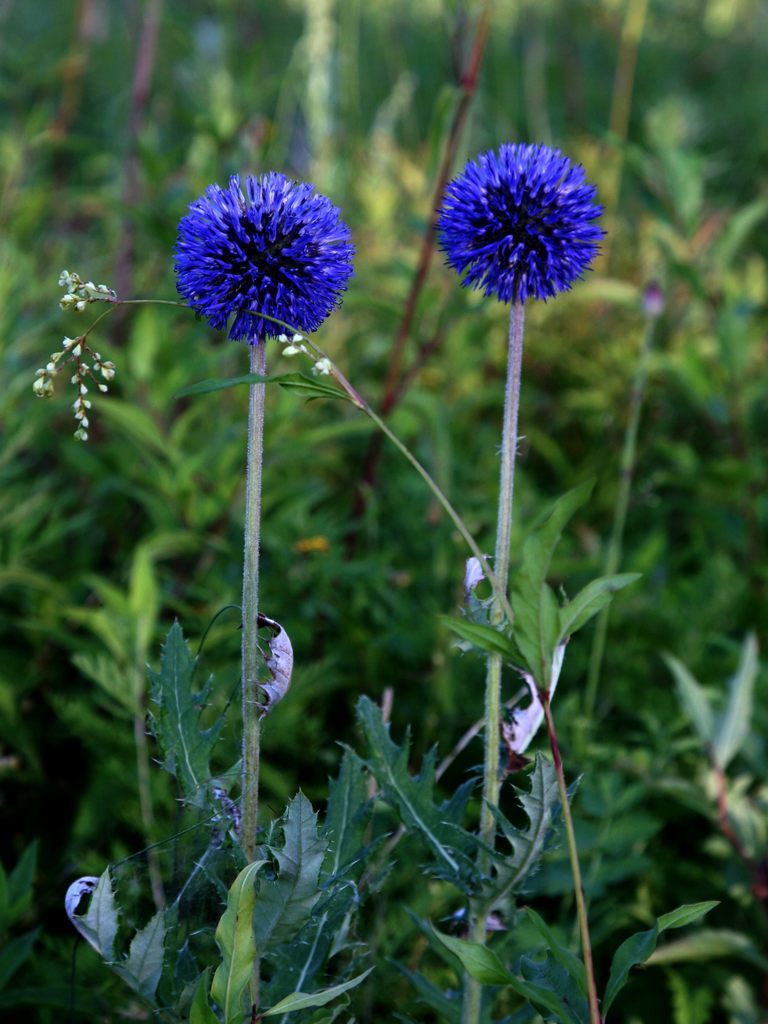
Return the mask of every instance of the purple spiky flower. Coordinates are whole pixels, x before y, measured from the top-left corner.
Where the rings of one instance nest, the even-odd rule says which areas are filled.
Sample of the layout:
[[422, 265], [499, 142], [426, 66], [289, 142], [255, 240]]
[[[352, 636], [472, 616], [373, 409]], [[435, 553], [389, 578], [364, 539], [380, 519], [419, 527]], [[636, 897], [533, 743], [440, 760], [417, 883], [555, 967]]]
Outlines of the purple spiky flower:
[[226, 190], [213, 183], [189, 208], [189, 213], [180, 221], [174, 254], [177, 288], [181, 296], [216, 329], [224, 330], [233, 316], [228, 337], [256, 344], [263, 338], [281, 334], [286, 329], [258, 314], [274, 317], [309, 333], [317, 329], [338, 304], [353, 272], [351, 235], [337, 208], [309, 184], [295, 181], [272, 171], [258, 178], [233, 176]]

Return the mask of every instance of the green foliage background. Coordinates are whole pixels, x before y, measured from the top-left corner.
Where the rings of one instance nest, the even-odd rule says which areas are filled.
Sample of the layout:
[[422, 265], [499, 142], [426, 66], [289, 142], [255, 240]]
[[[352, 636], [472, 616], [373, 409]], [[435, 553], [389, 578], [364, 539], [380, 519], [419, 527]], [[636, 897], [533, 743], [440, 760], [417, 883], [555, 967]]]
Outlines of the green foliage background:
[[[195, 643], [217, 611], [239, 597], [246, 389], [175, 401], [174, 393], [195, 380], [246, 372], [246, 352], [182, 311], [149, 306], [109, 317], [94, 343], [119, 369], [111, 394], [94, 402], [92, 440], [76, 443], [65, 384], [45, 403], [32, 400], [33, 372], [81, 322], [58, 310], [57, 276], [64, 267], [132, 296], [175, 297], [171, 252], [178, 218], [210, 182], [273, 168], [311, 181], [342, 208], [357, 245], [356, 273], [343, 305], [317, 338], [368, 399], [379, 397], [426, 222], [477, 6], [457, 0], [290, 0], [284, 3], [70, 0], [45, 5], [8, 1], [0, 6], [0, 750], [3, 864], [10, 870], [34, 838], [40, 843], [34, 900], [2, 923], [4, 939], [41, 926], [33, 952], [12, 978], [16, 1003], [51, 1021], [66, 1007], [73, 937], [60, 905], [68, 882], [174, 832], [174, 795], [159, 770], [152, 775], [156, 822], [146, 837], [137, 794], [133, 716], [144, 707], [146, 671], [175, 616]], [[601, 974], [620, 938], [680, 903], [721, 899], [708, 921], [721, 937], [713, 956], [693, 944], [635, 979], [613, 1009], [611, 1021], [758, 1024], [768, 968], [765, 906], [750, 889], [750, 874], [719, 830], [712, 772], [678, 699], [663, 651], [685, 662], [719, 704], [748, 629], [766, 642], [766, 395], [768, 139], [764, 129], [768, 12], [757, 0], [498, 0], [458, 163], [506, 140], [547, 141], [584, 164], [607, 206], [605, 256], [573, 293], [528, 310], [515, 550], [544, 502], [592, 476], [597, 490], [558, 550], [555, 578], [570, 592], [601, 570], [612, 514], [630, 388], [643, 331], [641, 289], [657, 279], [667, 294], [653, 353], [621, 569], [644, 577], [615, 601], [595, 718], [581, 712], [592, 627], [571, 644], [555, 705], [569, 775], [585, 774], [574, 803]], [[482, 663], [456, 653], [439, 617], [461, 603], [464, 545], [404, 460], [386, 445], [360, 520], [353, 511], [372, 428], [354, 409], [268, 390], [261, 605], [291, 634], [297, 663], [292, 690], [268, 720], [264, 741], [263, 798], [277, 814], [299, 786], [318, 807], [345, 743], [356, 743], [353, 708], [360, 693], [377, 700], [391, 687], [393, 736], [410, 724], [417, 758], [436, 742], [444, 754], [482, 713]], [[486, 550], [492, 550], [506, 332], [505, 309], [462, 290], [436, 257], [419, 301], [409, 353], [437, 339], [390, 422], [440, 482]], [[354, 996], [360, 1021], [390, 1020], [398, 1007], [420, 1022], [434, 1020], [387, 957], [427, 969], [430, 954], [404, 907], [436, 920], [453, 909], [439, 883], [421, 884], [418, 846], [406, 840], [369, 916], [378, 980]], [[733, 816], [757, 862], [766, 856], [766, 684], [760, 677], [749, 737], [729, 771]], [[77, 955], [78, 1020], [117, 1020], [132, 1002], [85, 948]], [[218, 618], [204, 649], [219, 711], [237, 689], [239, 639], [236, 611]], [[568, 937], [573, 918], [564, 850], [554, 850], [536, 879], [538, 909]], [[135, 84], [142, 26], [156, 12], [160, 27], [146, 95]], [[443, 782], [450, 793], [481, 759], [479, 743], [460, 756]], [[232, 762], [239, 738], [232, 723], [219, 748], [221, 766]], [[627, 41], [640, 23], [635, 71]], [[270, 370], [295, 370], [272, 349]], [[748, 940], [722, 949], [726, 930]]]

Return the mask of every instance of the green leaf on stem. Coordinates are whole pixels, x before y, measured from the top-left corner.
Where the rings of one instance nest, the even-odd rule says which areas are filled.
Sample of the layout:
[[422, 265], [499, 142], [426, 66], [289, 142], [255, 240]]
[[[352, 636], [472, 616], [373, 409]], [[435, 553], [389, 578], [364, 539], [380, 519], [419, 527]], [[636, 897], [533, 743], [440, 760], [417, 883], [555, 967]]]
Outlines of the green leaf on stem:
[[166, 931], [164, 915], [161, 910], [153, 916], [146, 926], [135, 934], [130, 946], [128, 956], [113, 966], [117, 974], [140, 995], [148, 1001], [153, 1002], [162, 972]]
[[567, 973], [577, 985], [582, 994], [587, 995], [586, 972], [582, 960], [559, 942], [552, 931], [539, 914], [529, 907], [525, 907], [524, 911], [545, 942], [554, 959]]
[[246, 1011], [244, 1007], [244, 997], [250, 981], [256, 953], [253, 924], [253, 913], [256, 901], [255, 881], [257, 873], [268, 862], [261, 860], [250, 863], [240, 872], [229, 890], [226, 909], [218, 924], [215, 935], [216, 941], [222, 955], [222, 960], [214, 975], [210, 994], [224, 1013], [224, 1024], [242, 1024]]
[[540, 1012], [553, 1013], [556, 1019], [564, 1024], [581, 1024], [580, 1019], [574, 1015], [554, 991], [518, 978], [505, 968], [495, 952], [487, 946], [446, 935], [434, 929], [435, 936], [458, 958], [467, 973], [482, 984], [507, 986], [527, 1000]]
[[297, 1010], [317, 1007], [325, 1005], [351, 989], [359, 985], [375, 969], [371, 967], [361, 974], [346, 982], [318, 992], [308, 994], [300, 992], [296, 992], [286, 997], [269, 1009], [261, 1014], [262, 1017], [268, 1017]]
[[329, 383], [298, 372], [288, 374], [266, 375], [251, 373], [230, 378], [207, 379], [188, 386], [177, 392], [173, 397], [177, 399], [211, 393], [245, 384], [249, 385], [259, 383], [277, 383], [285, 389], [295, 392], [308, 398], [329, 398], [349, 400], [349, 396]]
[[574, 513], [588, 498], [593, 486], [592, 481], [573, 489], [558, 500], [541, 523], [528, 537], [523, 548], [522, 564], [515, 578], [512, 596], [512, 604], [515, 615], [514, 638], [539, 689], [549, 689], [553, 655], [562, 631], [558, 601], [546, 581], [554, 552], [565, 525]]
[[656, 924], [653, 928], [632, 935], [621, 944], [613, 957], [609, 979], [602, 1002], [602, 1013], [606, 1013], [627, 981], [632, 967], [647, 962], [655, 949], [659, 935], [667, 929], [682, 927], [699, 919], [718, 905], [719, 901], [705, 901], [700, 903], [684, 905], [669, 913], [658, 918]]
[[370, 754], [368, 766], [381, 788], [383, 797], [397, 808], [404, 826], [419, 832], [433, 851], [442, 870], [455, 880], [460, 880], [471, 867], [468, 856], [475, 847], [475, 840], [459, 826], [469, 791], [468, 786], [462, 786], [450, 800], [439, 806], [434, 803], [435, 767], [434, 749], [425, 756], [420, 773], [414, 777], [409, 774], [408, 763], [410, 740], [408, 736], [402, 747], [398, 747], [391, 739], [388, 726], [383, 723], [380, 709], [368, 697], [361, 697], [357, 706], [357, 717], [366, 739]]
[[150, 710], [152, 727], [165, 755], [164, 767], [178, 779], [186, 798], [192, 801], [197, 800], [211, 776], [210, 757], [223, 725], [223, 718], [219, 718], [208, 730], [199, 729], [200, 716], [208, 698], [212, 684], [210, 679], [200, 691], [193, 691], [192, 684], [195, 665], [178, 623], [174, 623], [169, 632], [162, 653], [159, 673], [149, 668], [152, 706]]
[[367, 791], [367, 780], [362, 762], [352, 750], [345, 749], [337, 778], [330, 782], [327, 810], [322, 833], [330, 841], [323, 868], [330, 877], [337, 877], [343, 872], [349, 872], [351, 866], [359, 861], [359, 870], [362, 870], [361, 852], [365, 844], [365, 832], [371, 809]]
[[259, 912], [254, 923], [256, 943], [262, 952], [272, 945], [278, 945], [293, 938], [310, 917], [312, 910], [320, 896], [319, 883], [320, 871], [329, 846], [327, 838], [318, 835], [317, 816], [308, 800], [301, 792], [289, 802], [283, 826], [283, 846], [270, 848], [278, 863], [278, 876], [274, 880], [262, 877], [259, 888]]
[[472, 622], [467, 619], [441, 615], [440, 620], [455, 634], [462, 640], [488, 653], [500, 655], [508, 661], [519, 660], [520, 656], [516, 645], [512, 639], [494, 627]]
[[515, 793], [528, 819], [528, 827], [524, 829], [515, 828], [498, 808], [493, 807], [492, 812], [504, 836], [511, 848], [511, 853], [495, 862], [495, 876], [483, 883], [483, 900], [498, 902], [510, 892], [519, 891], [524, 881], [538, 865], [552, 824], [552, 813], [559, 800], [556, 774], [553, 765], [541, 753], [537, 753], [532, 771], [529, 776], [530, 788], [526, 791], [515, 787]]
[[557, 642], [560, 643], [583, 627], [587, 622], [611, 601], [614, 594], [639, 579], [641, 574], [635, 573], [626, 573], [600, 577], [590, 582], [571, 600], [560, 609], [560, 631]]

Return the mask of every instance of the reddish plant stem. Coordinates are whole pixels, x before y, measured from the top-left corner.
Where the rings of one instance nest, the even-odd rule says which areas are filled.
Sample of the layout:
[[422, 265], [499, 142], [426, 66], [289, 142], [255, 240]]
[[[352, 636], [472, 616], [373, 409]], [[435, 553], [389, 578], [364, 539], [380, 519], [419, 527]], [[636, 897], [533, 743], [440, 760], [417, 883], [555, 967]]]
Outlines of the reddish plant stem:
[[538, 695], [544, 712], [557, 780], [569, 854], [581, 941], [586, 977], [590, 1024], [603, 1024], [598, 1001], [587, 912], [574, 829], [561, 755], [553, 718], [551, 711], [550, 696], [548, 690], [539, 690]]
[[163, 0], [146, 0], [141, 24], [134, 68], [130, 112], [127, 130], [127, 148], [124, 161], [124, 177], [122, 195], [124, 211], [123, 226], [116, 259], [115, 279], [118, 295], [131, 293], [135, 239], [135, 229], [131, 212], [140, 199], [139, 164], [138, 145], [150, 92], [151, 82], [153, 75]]
[[[488, 34], [490, 5], [485, 3], [480, 12], [471, 50], [459, 83], [459, 97], [443, 152], [433, 195], [431, 213], [423, 236], [417, 265], [405, 303], [403, 313], [391, 352], [379, 412], [385, 417], [400, 400], [413, 375], [403, 376], [403, 362], [406, 345], [411, 333], [419, 299], [425, 285], [435, 250], [435, 238], [439, 207], [450, 175], [475, 92]], [[365, 509], [367, 490], [374, 482], [383, 442], [382, 434], [377, 433], [371, 439], [361, 472], [361, 485], [357, 491], [354, 518], [358, 519]], [[424, 347], [419, 358], [423, 361], [425, 353], [435, 351], [438, 345], [434, 344]]]

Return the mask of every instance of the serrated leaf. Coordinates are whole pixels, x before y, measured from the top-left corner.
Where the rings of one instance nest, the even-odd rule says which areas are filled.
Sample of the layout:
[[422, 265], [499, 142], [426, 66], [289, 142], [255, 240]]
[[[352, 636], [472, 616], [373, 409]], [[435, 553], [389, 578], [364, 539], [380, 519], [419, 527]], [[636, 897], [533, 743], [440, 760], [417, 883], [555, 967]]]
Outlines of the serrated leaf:
[[210, 682], [199, 691], [193, 691], [192, 682], [195, 664], [184, 639], [181, 627], [175, 622], [168, 633], [162, 653], [159, 673], [149, 669], [153, 707], [151, 713], [153, 728], [165, 755], [164, 767], [178, 779], [188, 800], [198, 799], [203, 788], [211, 777], [210, 758], [223, 724], [221, 718], [205, 731], [199, 729], [199, 720], [210, 691]]
[[433, 798], [435, 780], [434, 751], [425, 756], [420, 774], [412, 777], [408, 771], [409, 736], [401, 748], [390, 739], [389, 726], [382, 723], [381, 712], [368, 697], [361, 697], [357, 706], [357, 716], [366, 738], [370, 752], [369, 767], [379, 784], [385, 799], [396, 806], [406, 827], [417, 830], [426, 841], [440, 862], [447, 867], [452, 877], [457, 878], [462, 874], [462, 852], [453, 848], [452, 841], [472, 843], [472, 838], [458, 829], [447, 829], [443, 824], [458, 816], [462, 802], [467, 800], [467, 788], [450, 802], [441, 806], [435, 805]]
[[242, 1024], [245, 1012], [244, 1005], [244, 996], [250, 980], [256, 953], [253, 924], [253, 913], [256, 901], [255, 880], [258, 872], [266, 864], [265, 860], [251, 862], [240, 872], [229, 890], [226, 909], [216, 929], [215, 937], [222, 956], [222, 962], [216, 969], [211, 988], [211, 996], [216, 1001], [224, 1015], [224, 1024]]
[[162, 972], [166, 931], [164, 915], [161, 911], [154, 915], [145, 927], [136, 933], [129, 948], [128, 956], [112, 967], [138, 994], [153, 1003]]
[[209, 966], [201, 975], [197, 983], [190, 1008], [189, 1024], [219, 1024], [218, 1018], [210, 1006], [208, 996], [210, 974], [211, 970]]
[[515, 788], [516, 795], [529, 821], [527, 829], [516, 829], [497, 807], [491, 808], [496, 820], [512, 849], [511, 854], [495, 863], [495, 877], [484, 883], [483, 890], [485, 898], [501, 901], [508, 893], [519, 890], [524, 880], [537, 865], [544, 850], [544, 845], [551, 828], [552, 812], [558, 801], [557, 777], [553, 766], [541, 753], [537, 753], [530, 777], [530, 791]]
[[500, 655], [508, 660], [516, 660], [519, 655], [514, 641], [493, 627], [450, 616], [443, 615], [439, 617], [446, 627], [463, 640], [486, 652]]
[[560, 632], [557, 643], [562, 642], [570, 635], [575, 633], [612, 600], [614, 594], [640, 578], [639, 573], [625, 573], [600, 577], [590, 582], [570, 601], [560, 609]]
[[[65, 896], [65, 909], [72, 924], [104, 960], [109, 961], [113, 960], [114, 944], [118, 926], [118, 914], [109, 867], [98, 879], [93, 876], [85, 876], [70, 885]], [[88, 908], [84, 915], [76, 913], [81, 898], [89, 892], [90, 896]]]
[[609, 979], [601, 1006], [603, 1014], [606, 1014], [616, 997], [627, 981], [632, 967], [646, 962], [654, 951], [660, 934], [667, 929], [682, 927], [699, 919], [715, 907], [719, 901], [705, 901], [700, 903], [684, 905], [669, 913], [661, 916], [653, 928], [632, 935], [620, 945], [613, 957]]
[[372, 967], [349, 981], [318, 992], [309, 994], [297, 992], [286, 997], [267, 1011], [262, 1012], [261, 1016], [268, 1017], [301, 1009], [317, 1007], [325, 1005], [351, 989], [359, 985], [375, 968]]
[[700, 684], [683, 663], [670, 654], [663, 654], [664, 660], [674, 677], [679, 698], [685, 712], [703, 744], [709, 748], [714, 735], [714, 716], [710, 702]]
[[751, 720], [754, 685], [758, 670], [757, 653], [757, 641], [754, 634], [750, 632], [745, 639], [738, 668], [734, 676], [730, 679], [728, 702], [724, 712], [717, 722], [713, 742], [713, 756], [715, 761], [722, 769], [726, 768], [732, 759], [740, 750], [748, 734]]
[[359, 858], [360, 852], [365, 842], [365, 830], [371, 809], [363, 763], [352, 750], [345, 749], [337, 778], [330, 782], [327, 811], [321, 833], [328, 838], [329, 846], [324, 865], [324, 871], [332, 877], [338, 876], [342, 870], [347, 871], [352, 863]]
[[308, 919], [319, 897], [319, 875], [328, 847], [328, 839], [318, 835], [317, 816], [307, 798], [301, 792], [289, 802], [283, 826], [283, 846], [270, 848], [278, 863], [278, 877], [274, 879], [262, 878], [259, 890], [259, 907], [254, 924], [257, 945], [260, 951], [287, 941], [294, 937]]

